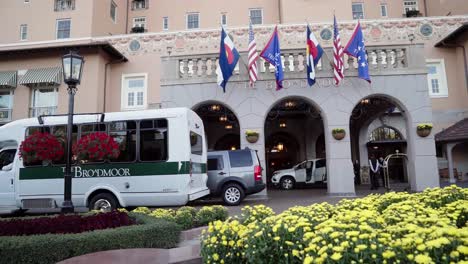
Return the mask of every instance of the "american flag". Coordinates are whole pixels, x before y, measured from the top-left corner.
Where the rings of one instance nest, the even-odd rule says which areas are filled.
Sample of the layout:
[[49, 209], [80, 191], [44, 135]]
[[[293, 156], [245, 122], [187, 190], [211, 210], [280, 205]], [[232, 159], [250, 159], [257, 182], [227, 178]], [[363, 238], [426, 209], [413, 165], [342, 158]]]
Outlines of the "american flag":
[[343, 52], [344, 50], [342, 45], [341, 44], [340, 36], [339, 35], [336, 18], [334, 15], [334, 33], [333, 46], [334, 68], [334, 73], [335, 85], [339, 85], [340, 81], [344, 78], [344, 73]]
[[249, 30], [249, 37], [248, 56], [249, 60], [248, 65], [250, 84], [251, 88], [257, 80], [257, 72], [258, 74], [257, 67], [257, 61], [259, 57], [255, 40], [254, 35], [252, 23], [250, 21]]

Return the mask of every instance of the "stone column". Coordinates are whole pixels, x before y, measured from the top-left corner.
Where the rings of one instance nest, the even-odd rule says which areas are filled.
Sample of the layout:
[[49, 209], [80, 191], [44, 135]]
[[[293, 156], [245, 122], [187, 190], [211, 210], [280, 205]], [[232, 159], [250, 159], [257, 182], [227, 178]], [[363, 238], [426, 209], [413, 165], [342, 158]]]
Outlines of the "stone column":
[[[351, 157], [351, 148], [350, 139], [349, 122], [349, 118], [329, 118], [327, 123], [324, 127], [326, 146], [328, 190], [328, 194], [334, 196], [355, 196], [354, 176], [354, 172]], [[341, 140], [337, 140], [332, 136], [332, 130], [336, 128], [344, 128], [346, 132], [345, 138]], [[340, 120], [344, 120], [341, 123]]]
[[456, 143], [448, 143], [446, 146], [446, 151], [448, 163], [449, 177], [449, 182], [451, 183], [455, 183], [456, 181], [454, 173], [453, 159], [452, 155], [453, 149], [456, 145]]

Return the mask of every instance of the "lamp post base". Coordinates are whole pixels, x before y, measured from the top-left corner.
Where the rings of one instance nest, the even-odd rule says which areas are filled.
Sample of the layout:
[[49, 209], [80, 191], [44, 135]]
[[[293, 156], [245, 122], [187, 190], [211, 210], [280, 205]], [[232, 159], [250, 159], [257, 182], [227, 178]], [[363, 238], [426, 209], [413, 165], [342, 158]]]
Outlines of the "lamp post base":
[[72, 202], [70, 201], [64, 201], [62, 204], [61, 213], [65, 214], [70, 213], [74, 213], [74, 207]]

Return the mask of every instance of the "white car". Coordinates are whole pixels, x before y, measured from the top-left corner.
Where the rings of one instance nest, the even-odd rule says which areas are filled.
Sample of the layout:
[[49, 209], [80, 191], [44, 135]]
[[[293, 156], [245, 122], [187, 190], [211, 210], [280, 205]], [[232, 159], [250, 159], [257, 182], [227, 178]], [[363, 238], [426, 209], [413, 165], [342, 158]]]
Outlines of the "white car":
[[326, 182], [327, 179], [326, 174], [326, 159], [310, 159], [302, 162], [294, 166], [290, 169], [279, 170], [274, 172], [271, 180], [274, 185], [279, 187], [285, 190], [293, 189], [296, 183], [302, 183], [309, 184], [319, 182]]

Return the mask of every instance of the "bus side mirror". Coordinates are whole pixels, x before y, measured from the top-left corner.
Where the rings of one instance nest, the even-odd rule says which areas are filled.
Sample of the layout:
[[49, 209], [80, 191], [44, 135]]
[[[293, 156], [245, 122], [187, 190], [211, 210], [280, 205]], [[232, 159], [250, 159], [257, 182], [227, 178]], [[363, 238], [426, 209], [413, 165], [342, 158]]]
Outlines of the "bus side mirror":
[[8, 171], [12, 170], [13, 166], [13, 163], [11, 163], [2, 167], [2, 171]]

